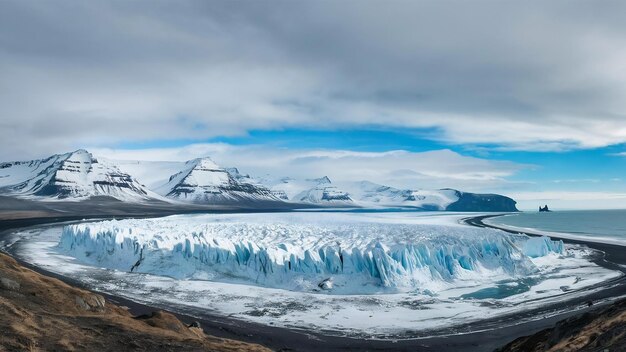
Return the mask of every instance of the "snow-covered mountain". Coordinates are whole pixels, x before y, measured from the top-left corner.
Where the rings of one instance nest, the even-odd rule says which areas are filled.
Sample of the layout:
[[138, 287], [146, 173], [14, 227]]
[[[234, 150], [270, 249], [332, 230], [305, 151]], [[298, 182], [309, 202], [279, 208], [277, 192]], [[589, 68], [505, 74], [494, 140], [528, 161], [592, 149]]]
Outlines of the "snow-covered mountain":
[[401, 189], [365, 181], [343, 185], [358, 204], [365, 207], [409, 207], [423, 210], [440, 211], [517, 211], [515, 206], [516, 202], [510, 198], [494, 194], [479, 194], [464, 192], [452, 189], [429, 190]]
[[396, 207], [411, 208], [430, 211], [517, 211], [515, 206], [516, 202], [510, 198], [494, 194], [478, 194], [463, 192], [452, 189], [429, 190], [417, 189], [400, 189], [365, 181], [355, 182], [333, 183], [328, 176], [319, 178], [300, 180], [287, 177], [273, 179], [269, 177], [261, 178], [257, 181], [267, 186], [275, 196], [292, 203], [304, 203], [322, 206], [340, 206], [373, 208]]
[[274, 195], [286, 201], [297, 203], [304, 203], [328, 206], [355, 206], [355, 203], [349, 194], [332, 183], [332, 181], [326, 176], [318, 178], [299, 180], [287, 177], [276, 179], [266, 178], [262, 178], [259, 182], [268, 186]]
[[85, 150], [78, 150], [70, 153], [55, 155], [45, 159], [17, 162], [0, 163], [0, 194], [24, 198], [80, 200], [96, 196], [108, 196], [127, 202], [138, 202], [154, 199], [176, 203], [189, 203], [211, 205], [233, 205], [251, 208], [264, 207], [298, 207], [302, 205], [325, 207], [402, 207], [422, 210], [475, 211], [517, 211], [514, 199], [494, 194], [478, 194], [463, 192], [452, 189], [431, 190], [413, 189], [401, 189], [365, 181], [334, 184], [329, 177], [298, 179], [287, 177], [275, 177], [267, 176], [256, 178], [242, 173], [235, 167], [222, 168], [209, 158], [198, 158], [186, 162], [170, 161], [138, 161], [97, 158]]
[[451, 204], [460, 199], [454, 190], [421, 190], [399, 189], [374, 183], [367, 181], [362, 181], [345, 186], [348, 190], [351, 196], [360, 204], [364, 206], [394, 206], [409, 207], [427, 210], [445, 210]]
[[31, 198], [66, 199], [82, 199], [97, 196], [109, 196], [124, 201], [138, 201], [159, 198], [155, 193], [149, 190], [130, 175], [121, 171], [113, 164], [107, 161], [94, 158], [92, 154], [82, 149], [70, 153], [54, 155], [45, 159], [17, 162], [0, 163], [0, 194]]
[[240, 174], [237, 169], [223, 169], [209, 158], [200, 158], [185, 162], [183, 170], [169, 177], [168, 182], [156, 189], [157, 193], [169, 198], [181, 201], [204, 204], [248, 204], [252, 202], [282, 202], [270, 190], [263, 186], [255, 183], [247, 177]]

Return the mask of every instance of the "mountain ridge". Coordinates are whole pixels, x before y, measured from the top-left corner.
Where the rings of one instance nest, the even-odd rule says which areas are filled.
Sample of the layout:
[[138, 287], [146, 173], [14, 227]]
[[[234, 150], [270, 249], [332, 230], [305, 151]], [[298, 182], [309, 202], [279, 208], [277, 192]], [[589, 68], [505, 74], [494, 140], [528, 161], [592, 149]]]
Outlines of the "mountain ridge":
[[[98, 196], [111, 196], [120, 200], [131, 201], [141, 201], [159, 197], [140, 183], [130, 175], [119, 170], [117, 166], [108, 162], [100, 161], [87, 151], [82, 148], [72, 152], [63, 154], [56, 154], [48, 158], [23, 162], [12, 162], [0, 164], [0, 193], [28, 197], [39, 197], [57, 199], [80, 199]], [[13, 174], [5, 173], [10, 169], [15, 169]]]
[[[267, 188], [247, 182], [243, 176], [239, 174], [237, 169], [231, 169], [231, 172], [219, 166], [209, 157], [192, 159], [185, 163], [186, 169], [170, 177], [168, 182], [159, 189], [161, 194], [169, 198], [196, 203], [214, 203], [227, 204], [243, 202], [280, 202]], [[237, 178], [232, 175], [236, 171]]]
[[[242, 206], [252, 208], [269, 207], [273, 204], [295, 208], [299, 206], [373, 208], [398, 207], [429, 211], [518, 211], [512, 198], [496, 194], [478, 194], [447, 188], [436, 190], [412, 189], [401, 189], [364, 180], [335, 184], [328, 175], [299, 179], [287, 176], [275, 177], [270, 176], [256, 177], [241, 172], [238, 167], [222, 167], [208, 157], [191, 159], [185, 162], [113, 160], [105, 158], [97, 158], [83, 148], [73, 152], [53, 155], [43, 159], [0, 163], [0, 194], [21, 198], [31, 198], [41, 200], [80, 200], [92, 197], [107, 196], [126, 202], [138, 202], [156, 200], [177, 203]], [[149, 188], [142, 183], [142, 179], [149, 179]]]

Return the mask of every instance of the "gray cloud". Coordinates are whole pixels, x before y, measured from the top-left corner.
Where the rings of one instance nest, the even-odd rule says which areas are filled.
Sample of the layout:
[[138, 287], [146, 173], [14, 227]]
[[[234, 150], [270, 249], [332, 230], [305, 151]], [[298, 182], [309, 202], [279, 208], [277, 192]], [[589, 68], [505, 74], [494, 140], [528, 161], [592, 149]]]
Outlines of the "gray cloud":
[[258, 3], [186, 1], [182, 2], [158, 2], [2, 1], [0, 7], [0, 124], [4, 135], [0, 143], [0, 159], [34, 156], [86, 145], [111, 146], [118, 142], [160, 139], [197, 139], [240, 134], [252, 129], [272, 129], [296, 127], [339, 128], [380, 125], [408, 128], [433, 128], [437, 133], [429, 137], [460, 144], [489, 144], [501, 149], [550, 150], [597, 147], [626, 142], [626, 25], [622, 18], [626, 5], [622, 2], [532, 1], [523, 3], [504, 1], [402, 1], [382, 3], [374, 1], [308, 2], [278, 1]]

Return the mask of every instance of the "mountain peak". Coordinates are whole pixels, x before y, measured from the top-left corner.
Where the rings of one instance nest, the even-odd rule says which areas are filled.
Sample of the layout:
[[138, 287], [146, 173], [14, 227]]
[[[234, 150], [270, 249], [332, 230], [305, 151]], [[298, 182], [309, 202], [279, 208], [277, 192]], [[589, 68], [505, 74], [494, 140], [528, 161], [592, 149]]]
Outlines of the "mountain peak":
[[199, 158], [191, 160], [190, 163], [194, 164], [194, 168], [206, 169], [211, 170], [217, 170], [222, 168], [217, 164], [209, 157], [201, 157], [203, 158]]
[[237, 168], [222, 168], [209, 158], [205, 157], [191, 160], [187, 162], [187, 169], [170, 176], [168, 183], [162, 186], [161, 194], [167, 197], [189, 202], [209, 204], [229, 204], [259, 202], [273, 202], [281, 201], [262, 185], [253, 184], [249, 176], [242, 176]]
[[381, 185], [370, 181], [364, 180], [360, 181], [358, 181], [357, 184], [364, 187], [379, 187], [383, 185]]
[[67, 154], [66, 153], [67, 157], [65, 160], [67, 162], [78, 162], [88, 164], [94, 162], [96, 162], [93, 157], [93, 155], [86, 150], [84, 149], [78, 149], [78, 150], [71, 152]]
[[120, 171], [115, 164], [108, 162], [99, 163], [86, 149], [79, 149], [72, 152], [54, 155], [48, 158], [21, 163], [14, 163], [4, 168], [2, 178], [6, 180], [2, 185], [2, 192], [17, 196], [30, 197], [46, 197], [62, 199], [83, 199], [95, 196], [109, 196], [120, 200], [141, 201], [152, 197], [147, 189], [131, 176]]
[[71, 154], [91, 154], [85, 149], [80, 148], [82, 149], [78, 149], [70, 153]]
[[328, 176], [324, 176], [319, 178], [313, 179], [309, 179], [306, 181], [314, 182], [318, 184], [330, 184], [332, 183]]

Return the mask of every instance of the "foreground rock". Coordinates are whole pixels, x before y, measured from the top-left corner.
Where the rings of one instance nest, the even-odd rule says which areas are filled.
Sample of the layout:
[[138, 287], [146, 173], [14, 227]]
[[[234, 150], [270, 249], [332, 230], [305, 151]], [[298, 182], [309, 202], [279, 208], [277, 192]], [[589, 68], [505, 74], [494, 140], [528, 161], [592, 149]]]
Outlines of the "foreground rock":
[[24, 350], [37, 351], [60, 350], [105, 351], [180, 351], [268, 351], [257, 345], [213, 337], [205, 335], [199, 324], [185, 325], [172, 314], [164, 312], [156, 312], [148, 316], [134, 317], [124, 309], [104, 300], [102, 296], [69, 286], [58, 280], [44, 276], [22, 267], [7, 255], [0, 253], [0, 351], [20, 351]]
[[555, 327], [543, 330], [533, 335], [519, 338], [499, 350], [501, 352], [507, 352], [556, 351], [562, 352], [587, 351], [626, 351], [626, 299], [604, 308], [600, 309], [567, 319], [557, 323]]

